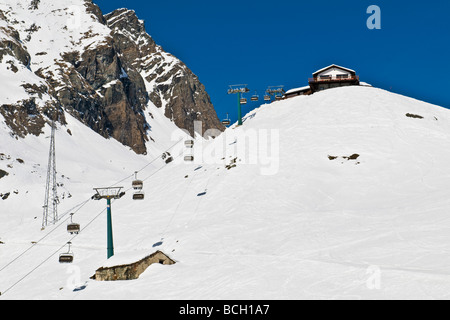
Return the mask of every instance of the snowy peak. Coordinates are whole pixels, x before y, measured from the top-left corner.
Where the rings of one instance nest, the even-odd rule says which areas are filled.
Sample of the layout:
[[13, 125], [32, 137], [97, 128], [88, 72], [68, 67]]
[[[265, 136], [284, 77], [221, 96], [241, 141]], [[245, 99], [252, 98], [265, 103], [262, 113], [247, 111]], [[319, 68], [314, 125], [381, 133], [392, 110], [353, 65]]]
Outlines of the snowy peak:
[[115, 32], [128, 32], [128, 36], [137, 40], [141, 35], [146, 34], [145, 24], [143, 20], [139, 20], [134, 10], [131, 10], [124, 8], [118, 9], [110, 13], [105, 15], [106, 22], [109, 27]]
[[[19, 32], [15, 30], [12, 26], [8, 24], [6, 16], [0, 10], [0, 39], [1, 43], [0, 56], [0, 61], [2, 61], [4, 55], [8, 55], [16, 59], [24, 66], [28, 66], [30, 62], [31, 58], [22, 43]], [[13, 65], [11, 62], [11, 68]]]
[[[42, 0], [26, 1], [9, 0], [0, 4], [0, 65], [6, 86], [11, 88], [0, 93], [0, 104], [12, 106], [22, 112], [25, 104], [36, 106], [34, 116], [48, 116], [57, 112], [59, 120], [63, 125], [66, 112], [106, 138], [112, 137], [140, 154], [145, 154], [157, 143], [156, 138], [160, 134], [148, 129], [157, 126], [152, 116], [155, 112], [155, 105], [163, 110], [167, 122], [174, 122], [178, 127], [189, 130], [193, 135], [193, 120], [203, 120], [205, 130], [211, 127], [222, 128], [204, 87], [184, 64], [158, 47], [146, 32], [144, 24], [132, 10], [120, 9], [104, 17], [99, 8], [91, 1], [56, 1]], [[12, 122], [7, 120], [6, 112], [3, 107], [0, 111], [13, 132]], [[18, 123], [27, 133], [27, 122]], [[184, 77], [184, 82], [179, 84], [179, 76]], [[41, 128], [36, 128], [33, 132], [39, 133]], [[23, 118], [27, 118], [25, 110]]]

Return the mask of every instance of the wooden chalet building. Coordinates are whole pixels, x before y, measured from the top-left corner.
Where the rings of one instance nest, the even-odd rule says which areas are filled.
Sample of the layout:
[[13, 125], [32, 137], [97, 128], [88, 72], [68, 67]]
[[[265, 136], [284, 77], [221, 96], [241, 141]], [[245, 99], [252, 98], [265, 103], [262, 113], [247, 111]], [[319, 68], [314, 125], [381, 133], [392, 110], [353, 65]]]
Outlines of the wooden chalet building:
[[359, 76], [357, 76], [355, 71], [350, 69], [339, 66], [333, 64], [333, 65], [327, 67], [317, 71], [313, 74], [313, 78], [309, 78], [309, 84], [311, 88], [312, 92], [315, 92], [332, 88], [346, 86], [359, 85]]
[[285, 98], [289, 98], [294, 97], [300, 95], [309, 95], [315, 92], [337, 87], [357, 85], [360, 85], [359, 76], [357, 76], [355, 71], [350, 69], [333, 64], [325, 68], [319, 70], [313, 73], [313, 78], [309, 78], [309, 86], [298, 88], [292, 89], [286, 92], [284, 96]]

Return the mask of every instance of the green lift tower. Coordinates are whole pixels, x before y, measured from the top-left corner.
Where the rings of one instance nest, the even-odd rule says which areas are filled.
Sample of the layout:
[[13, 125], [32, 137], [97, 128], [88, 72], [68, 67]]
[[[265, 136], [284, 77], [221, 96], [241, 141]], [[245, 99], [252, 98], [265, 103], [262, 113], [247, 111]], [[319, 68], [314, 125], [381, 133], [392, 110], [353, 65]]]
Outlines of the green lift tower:
[[98, 193], [93, 196], [95, 200], [107, 199], [107, 259], [111, 258], [114, 254], [113, 236], [112, 223], [111, 200], [114, 199], [120, 199], [125, 193], [120, 191], [124, 188], [122, 187], [110, 187], [106, 188], [93, 188]]
[[246, 84], [242, 84], [240, 85], [230, 85], [229, 87], [228, 94], [237, 94], [238, 98], [238, 125], [242, 125], [242, 116], [241, 105], [247, 103], [247, 100], [240, 94], [249, 92], [250, 90], [248, 89]]

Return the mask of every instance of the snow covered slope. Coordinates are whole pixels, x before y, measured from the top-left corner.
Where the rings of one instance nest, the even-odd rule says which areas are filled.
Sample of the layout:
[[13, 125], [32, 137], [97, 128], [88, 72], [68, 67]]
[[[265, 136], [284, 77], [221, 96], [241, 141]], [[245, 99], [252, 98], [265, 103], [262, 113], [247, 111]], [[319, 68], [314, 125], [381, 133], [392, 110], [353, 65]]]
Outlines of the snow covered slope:
[[[312, 299], [449, 298], [450, 286], [450, 232], [450, 200], [447, 195], [450, 184], [450, 112], [446, 109], [375, 88], [365, 87], [344, 87], [264, 105], [248, 114], [243, 126], [230, 128], [217, 139], [197, 143], [195, 149], [196, 163], [188, 164], [176, 160], [167, 166], [160, 159], [148, 165], [153, 157], [137, 156], [114, 141], [101, 140], [75, 122], [68, 121], [76, 140], [68, 137], [64, 127], [57, 134], [59, 177], [72, 196], [60, 204], [61, 224], [40, 231], [46, 154], [43, 141], [33, 137], [17, 141], [3, 135], [9, 158], [0, 161], [0, 168], [10, 173], [0, 180], [0, 194], [5, 187], [21, 189], [17, 195], [13, 190], [7, 200], [0, 200], [0, 283], [1, 299]], [[145, 180], [146, 200], [132, 201], [130, 192], [112, 204], [114, 231], [115, 256], [106, 261], [106, 202], [89, 200], [93, 187], [120, 182], [126, 189], [130, 189], [133, 171], [141, 169], [139, 176]], [[97, 268], [136, 261], [160, 249], [177, 262], [173, 266], [151, 265], [138, 280], [124, 282], [98, 282], [90, 279]], [[75, 263], [71, 266], [58, 264], [58, 254], [68, 249], [63, 245], [70, 240], [74, 243]], [[84, 230], [75, 238], [66, 233], [67, 214], [72, 211]], [[175, 157], [184, 151], [178, 144], [171, 152]]]

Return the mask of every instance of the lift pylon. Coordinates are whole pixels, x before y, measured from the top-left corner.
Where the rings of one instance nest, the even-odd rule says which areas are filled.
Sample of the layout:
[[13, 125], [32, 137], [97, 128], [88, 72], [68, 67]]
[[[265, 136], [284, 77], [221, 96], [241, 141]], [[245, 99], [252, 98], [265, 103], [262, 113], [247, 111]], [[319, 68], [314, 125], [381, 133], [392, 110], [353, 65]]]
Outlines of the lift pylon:
[[[241, 94], [246, 93], [250, 91], [247, 87], [247, 84], [241, 84], [239, 85], [230, 85], [229, 87], [228, 94], [237, 94], [238, 98], [238, 125], [242, 125], [242, 117], [241, 106], [242, 102], [244, 102], [242, 99], [241, 101]], [[245, 103], [244, 104], [246, 103], [246, 99], [245, 102]]]
[[113, 199], [120, 199], [125, 193], [120, 191], [124, 188], [122, 187], [109, 187], [105, 188], [93, 188], [97, 193], [93, 198], [97, 200], [106, 199], [107, 201], [107, 257], [108, 259], [114, 255], [113, 236], [112, 224], [111, 201]]
[[[280, 85], [281, 86], [269, 86], [266, 91], [267, 96], [274, 96], [276, 100], [278, 100], [282, 99], [285, 93], [284, 86]], [[269, 100], [268, 98], [267, 101]]]
[[49, 153], [46, 183], [45, 200], [44, 199], [42, 229], [43, 229], [50, 224], [55, 224], [58, 220], [57, 206], [59, 203], [59, 199], [57, 193], [57, 184], [56, 177], [57, 173], [56, 169], [55, 134], [56, 131], [55, 116], [54, 116], [51, 123], [50, 149]]

